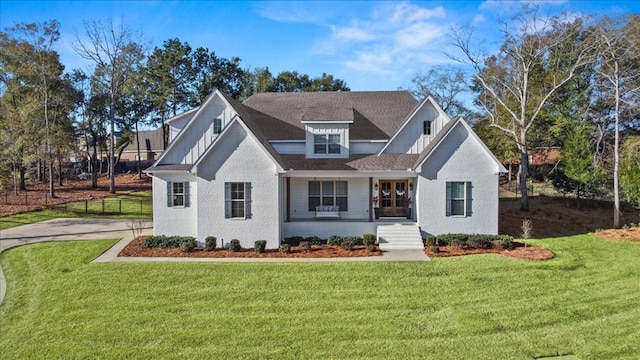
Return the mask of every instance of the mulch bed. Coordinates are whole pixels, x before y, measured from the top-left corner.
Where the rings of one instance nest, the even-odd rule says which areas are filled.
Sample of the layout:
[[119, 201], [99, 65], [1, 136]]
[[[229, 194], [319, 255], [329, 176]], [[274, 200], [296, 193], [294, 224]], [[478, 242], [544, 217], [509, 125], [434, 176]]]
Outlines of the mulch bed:
[[612, 240], [638, 241], [640, 242], [640, 227], [629, 227], [631, 228], [619, 229], [609, 229], [596, 232], [595, 234], [597, 237]]
[[476, 254], [481, 254], [494, 253], [519, 259], [528, 260], [545, 260], [552, 259], [555, 255], [552, 251], [534, 246], [528, 245], [526, 247], [521, 243], [514, 242], [514, 248], [509, 250], [505, 249], [483, 249], [469, 248], [465, 246], [461, 247], [449, 246], [439, 246], [439, 252], [435, 253], [428, 247], [424, 250], [429, 257], [441, 257], [462, 256]]
[[216, 249], [213, 251], [206, 251], [202, 248], [196, 248], [194, 252], [186, 253], [177, 248], [145, 248], [144, 243], [145, 237], [138, 237], [133, 240], [120, 252], [118, 256], [129, 257], [186, 257], [209, 258], [324, 258], [347, 257], [381, 256], [383, 254], [379, 250], [375, 252], [369, 252], [364, 245], [355, 246], [352, 251], [346, 250], [339, 246], [319, 245], [313, 245], [310, 252], [305, 252], [301, 250], [296, 246], [291, 246], [291, 253], [282, 253], [277, 250], [272, 249], [268, 249], [263, 253], [257, 253], [252, 249], [243, 249], [239, 252], [232, 252], [227, 249]]

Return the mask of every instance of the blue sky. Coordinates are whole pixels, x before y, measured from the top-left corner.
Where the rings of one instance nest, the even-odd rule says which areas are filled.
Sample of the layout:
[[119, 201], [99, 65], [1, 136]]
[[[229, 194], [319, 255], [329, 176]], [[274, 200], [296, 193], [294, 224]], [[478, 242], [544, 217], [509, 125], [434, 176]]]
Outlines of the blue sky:
[[[314, 77], [326, 72], [346, 81], [352, 90], [392, 90], [409, 85], [411, 77], [418, 71], [426, 71], [434, 66], [454, 63], [444, 53], [452, 50], [448, 36], [452, 26], [471, 24], [475, 30], [471, 43], [490, 51], [501, 44], [497, 16], [507, 16], [520, 8], [520, 1], [277, 1], [33, 1], [1, 0], [0, 5], [0, 27], [4, 28], [19, 23], [41, 22], [53, 19], [60, 21], [62, 36], [56, 47], [67, 70], [74, 68], [89, 68], [87, 63], [75, 54], [72, 47], [77, 35], [82, 39], [84, 22], [111, 17], [119, 22], [123, 18], [132, 29], [140, 33], [140, 39], [149, 48], [160, 47], [165, 40], [175, 37], [187, 42], [194, 48], [203, 46], [223, 57], [240, 56], [244, 68], [268, 67], [274, 75], [283, 70], [294, 70]], [[551, 15], [564, 11], [573, 14], [607, 15], [614, 16], [640, 12], [640, 1], [539, 1], [542, 15]]]

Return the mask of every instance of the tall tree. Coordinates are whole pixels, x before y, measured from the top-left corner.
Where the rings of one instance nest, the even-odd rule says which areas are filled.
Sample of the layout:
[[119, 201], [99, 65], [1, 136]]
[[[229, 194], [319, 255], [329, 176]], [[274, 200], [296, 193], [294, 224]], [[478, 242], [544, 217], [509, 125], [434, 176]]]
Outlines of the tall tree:
[[55, 198], [53, 164], [50, 121], [49, 116], [49, 102], [52, 83], [62, 75], [63, 67], [59, 61], [57, 52], [53, 51], [53, 46], [60, 37], [58, 22], [54, 20], [40, 24], [18, 24], [6, 30], [6, 32], [0, 33], [0, 47], [3, 53], [2, 57], [7, 63], [4, 69], [12, 69], [16, 77], [22, 79], [18, 82], [23, 86], [32, 87], [41, 101], [42, 114], [44, 119], [45, 139], [49, 179], [49, 195]]
[[434, 99], [451, 118], [462, 117], [466, 118], [470, 115], [470, 111], [465, 105], [461, 97], [466, 93], [470, 92], [470, 87], [466, 80], [465, 72], [462, 69], [451, 66], [435, 66], [425, 73], [419, 72], [415, 74], [411, 80], [411, 84], [405, 89], [418, 99], [423, 99], [429, 96], [433, 97]]
[[231, 97], [237, 99], [242, 95], [247, 84], [247, 78], [246, 71], [240, 67], [241, 58], [233, 57], [229, 59], [218, 57], [214, 52], [210, 52], [207, 48], [200, 47], [195, 50], [193, 66], [195, 75], [195, 95], [190, 103], [194, 106], [198, 105], [208, 97], [215, 88]]
[[[522, 194], [521, 203], [521, 211], [529, 211], [527, 182], [529, 161], [528, 154], [529, 131], [539, 119], [540, 113], [554, 93], [572, 78], [578, 70], [593, 60], [593, 46], [584, 40], [582, 23], [579, 19], [571, 22], [567, 16], [557, 16], [546, 20], [537, 16], [536, 8], [526, 7], [510, 22], [503, 22], [501, 29], [504, 41], [497, 56], [484, 57], [475, 53], [470, 44], [470, 35], [454, 30], [453, 38], [454, 44], [463, 54], [458, 59], [473, 66], [475, 80], [482, 90], [479, 99], [486, 112], [491, 118], [492, 125], [510, 135], [516, 143], [520, 155], [519, 186]], [[511, 23], [521, 24], [518, 29], [512, 29]]]
[[620, 161], [620, 137], [621, 115], [625, 106], [636, 106], [639, 101], [640, 91], [640, 43], [637, 33], [640, 29], [639, 23], [640, 19], [635, 16], [628, 20], [603, 18], [595, 28], [595, 32], [599, 45], [599, 73], [600, 80], [599, 85], [604, 88], [614, 105], [612, 110], [614, 138], [614, 164], [613, 175], [614, 207], [613, 226], [617, 228], [620, 224], [620, 188], [619, 183]]
[[130, 64], [127, 60], [127, 51], [133, 48], [138, 48], [135, 43], [132, 32], [124, 20], [121, 20], [119, 24], [115, 24], [112, 18], [105, 21], [98, 21], [88, 22], [84, 24], [86, 40], [81, 40], [78, 35], [74, 47], [76, 52], [82, 57], [93, 62], [96, 67], [97, 78], [108, 91], [109, 99], [108, 105], [110, 126], [109, 159], [110, 193], [115, 193], [115, 138], [116, 104], [122, 94], [124, 84], [130, 73]]
[[627, 201], [640, 205], [640, 136], [627, 136], [622, 146], [621, 157], [620, 180], [621, 189]]

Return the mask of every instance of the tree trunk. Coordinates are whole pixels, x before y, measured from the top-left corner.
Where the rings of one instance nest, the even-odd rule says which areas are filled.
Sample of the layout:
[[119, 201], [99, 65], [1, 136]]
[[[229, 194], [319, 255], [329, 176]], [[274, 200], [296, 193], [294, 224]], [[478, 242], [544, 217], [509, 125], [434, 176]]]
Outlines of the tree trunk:
[[615, 122], [614, 159], [614, 208], [613, 227], [617, 229], [620, 225], [620, 206], [619, 183], [619, 114], [620, 92], [619, 93], [620, 85], [618, 74], [618, 64], [616, 61], [615, 66], [615, 71], [614, 75], [615, 83]]
[[62, 162], [60, 152], [58, 149], [57, 154], [58, 165], [59, 181], [59, 186], [63, 186], [63, 173]]
[[109, 172], [110, 182], [109, 191], [112, 195], [116, 193], [115, 186], [115, 123], [115, 116], [114, 111], [115, 103], [114, 94], [115, 90], [113, 88], [111, 91], [110, 106], [110, 138], [109, 163], [110, 167]]
[[92, 144], [93, 148], [93, 153], [91, 156], [91, 170], [92, 188], [96, 188], [98, 187], [97, 180], [97, 169], [98, 165], [97, 154], [97, 141], [95, 136], [94, 135]]
[[528, 170], [529, 161], [527, 149], [526, 134], [523, 128], [521, 132], [520, 144], [518, 146], [520, 153], [519, 183], [519, 185], [521, 192], [521, 204], [520, 211], [529, 211], [528, 193], [527, 184], [527, 180], [529, 172]]
[[136, 142], [137, 144], [137, 161], [136, 159], [137, 169], [138, 175], [140, 179], [142, 178], [141, 165], [140, 146], [139, 136], [138, 125], [138, 121], [135, 121]]
[[20, 179], [19, 189], [25, 191], [26, 191], [26, 186], [25, 177], [26, 169], [24, 166], [20, 165], [19, 169]]

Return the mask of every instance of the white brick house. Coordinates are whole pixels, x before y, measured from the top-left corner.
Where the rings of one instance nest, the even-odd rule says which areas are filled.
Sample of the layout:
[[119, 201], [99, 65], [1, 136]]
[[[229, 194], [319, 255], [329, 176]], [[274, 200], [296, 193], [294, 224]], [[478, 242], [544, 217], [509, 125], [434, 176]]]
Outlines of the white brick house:
[[240, 239], [243, 247], [252, 247], [255, 240], [268, 240], [267, 248], [277, 248], [284, 237], [301, 236], [361, 235], [365, 233], [380, 233], [384, 226], [400, 224], [416, 228], [416, 237], [453, 232], [496, 234], [498, 229], [498, 177], [504, 168], [463, 119], [450, 120], [431, 97], [419, 102], [405, 91], [368, 92], [264, 93], [254, 95], [241, 104], [217, 90], [200, 106], [168, 120], [171, 137], [170, 144], [153, 166], [145, 171], [153, 176], [154, 234], [195, 236], [201, 244], [206, 236], [215, 236], [225, 245], [232, 239]]

